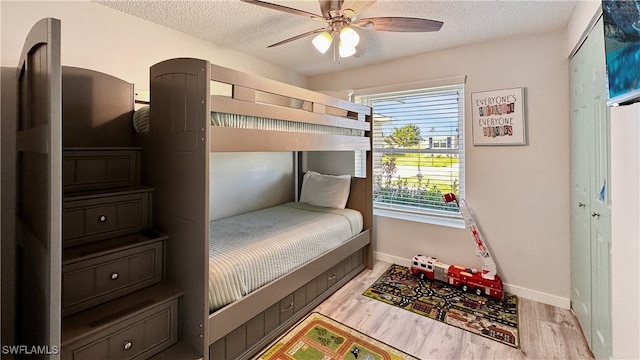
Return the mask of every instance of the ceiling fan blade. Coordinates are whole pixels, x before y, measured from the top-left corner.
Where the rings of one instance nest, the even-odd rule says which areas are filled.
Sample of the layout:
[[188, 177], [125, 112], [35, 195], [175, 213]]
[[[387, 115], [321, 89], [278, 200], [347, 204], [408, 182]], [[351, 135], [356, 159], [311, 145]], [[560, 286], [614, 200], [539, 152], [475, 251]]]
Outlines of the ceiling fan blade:
[[350, 9], [354, 11], [356, 15], [360, 15], [364, 12], [376, 2], [376, 0], [344, 0], [343, 4], [342, 5], [342, 9]]
[[284, 40], [273, 44], [268, 46], [268, 48], [270, 48], [285, 44], [294, 41], [311, 35], [320, 33], [324, 32], [327, 28], [321, 28], [319, 29], [318, 29], [301, 34], [298, 35]]
[[288, 13], [313, 18], [313, 19], [324, 20], [322, 16], [301, 10], [281, 5], [271, 3], [259, 0], [240, 0], [247, 3], [256, 5]]
[[342, 0], [319, 0], [321, 12], [325, 17], [329, 11], [336, 11], [341, 9], [344, 1]]
[[351, 25], [353, 25], [368, 29], [384, 31], [399, 32], [422, 32], [439, 31], [443, 24], [444, 23], [439, 21], [419, 18], [399, 17], [374, 17], [372, 18], [367, 18], [361, 19]]

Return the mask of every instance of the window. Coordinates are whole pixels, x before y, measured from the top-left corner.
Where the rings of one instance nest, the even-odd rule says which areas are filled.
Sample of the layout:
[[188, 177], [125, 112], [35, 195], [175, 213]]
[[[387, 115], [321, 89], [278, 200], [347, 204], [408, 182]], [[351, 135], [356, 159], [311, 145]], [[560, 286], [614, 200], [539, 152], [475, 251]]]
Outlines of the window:
[[[382, 211], [440, 218], [460, 218], [457, 205], [444, 203], [443, 194], [453, 192], [458, 197], [463, 196], [464, 182], [464, 128], [464, 80], [453, 84], [423, 87], [418, 89], [362, 94], [356, 93], [355, 102], [373, 107], [373, 184], [374, 209], [378, 212]], [[361, 158], [356, 155], [356, 163]]]

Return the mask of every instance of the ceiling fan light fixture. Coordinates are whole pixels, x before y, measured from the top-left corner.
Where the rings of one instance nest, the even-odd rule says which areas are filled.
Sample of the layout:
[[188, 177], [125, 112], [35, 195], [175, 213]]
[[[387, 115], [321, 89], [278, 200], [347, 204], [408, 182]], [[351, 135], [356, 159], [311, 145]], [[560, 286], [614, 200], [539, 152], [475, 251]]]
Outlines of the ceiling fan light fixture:
[[341, 58], [344, 58], [349, 57], [355, 54], [356, 50], [355, 46], [353, 47], [349, 46], [342, 41], [340, 41], [339, 48], [339, 53]]
[[340, 37], [341, 43], [350, 48], [355, 48], [358, 44], [360, 40], [360, 38], [357, 32], [350, 27], [348, 26], [344, 26], [340, 31]]
[[360, 19], [358, 15], [370, 7], [377, 0], [318, 0], [320, 7], [321, 15], [269, 2], [265, 0], [240, 0], [245, 2], [279, 11], [306, 17], [327, 23], [326, 27], [302, 33], [268, 46], [270, 48], [281, 45], [313, 35], [316, 35], [312, 41], [315, 48], [324, 55], [331, 47], [334, 62], [339, 62], [343, 58], [355, 55], [356, 49], [360, 42], [360, 36], [353, 28], [363, 28], [372, 30], [394, 32], [426, 32], [439, 31], [443, 24], [441, 21], [409, 17], [388, 16], [365, 18]]
[[333, 40], [332, 36], [329, 32], [325, 31], [315, 37], [312, 41], [313, 44], [316, 49], [323, 54], [327, 52], [327, 51], [330, 47]]

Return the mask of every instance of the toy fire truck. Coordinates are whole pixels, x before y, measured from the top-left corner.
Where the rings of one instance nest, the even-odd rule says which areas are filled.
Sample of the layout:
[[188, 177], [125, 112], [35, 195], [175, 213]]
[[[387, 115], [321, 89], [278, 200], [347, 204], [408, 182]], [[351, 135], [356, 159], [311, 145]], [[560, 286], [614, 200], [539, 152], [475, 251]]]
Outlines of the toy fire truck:
[[460, 288], [464, 291], [471, 291], [478, 295], [487, 295], [495, 298], [502, 299], [504, 294], [502, 281], [497, 274], [496, 265], [478, 229], [474, 219], [463, 199], [458, 200], [454, 193], [444, 194], [445, 203], [456, 201], [465, 222], [466, 228], [471, 232], [476, 249], [476, 255], [482, 259], [483, 263], [483, 267], [481, 271], [476, 270], [457, 265], [450, 265], [440, 262], [434, 257], [421, 255], [417, 255], [413, 258], [411, 269], [412, 274], [423, 278], [445, 282]]

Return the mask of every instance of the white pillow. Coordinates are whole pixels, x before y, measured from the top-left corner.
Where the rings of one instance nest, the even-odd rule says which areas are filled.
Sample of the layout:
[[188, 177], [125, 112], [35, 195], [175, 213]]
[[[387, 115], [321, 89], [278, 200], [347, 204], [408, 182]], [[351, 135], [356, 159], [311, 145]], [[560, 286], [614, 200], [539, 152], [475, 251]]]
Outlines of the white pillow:
[[321, 174], [313, 171], [308, 171], [303, 178], [302, 188], [299, 202], [313, 205], [323, 207], [337, 208], [344, 209], [348, 200], [350, 189], [351, 175], [341, 175], [337, 176]]

